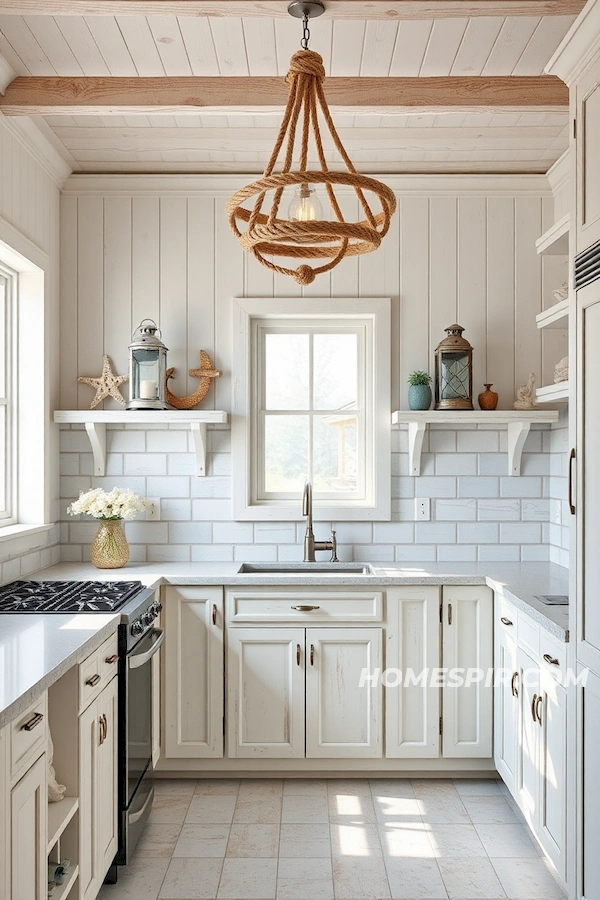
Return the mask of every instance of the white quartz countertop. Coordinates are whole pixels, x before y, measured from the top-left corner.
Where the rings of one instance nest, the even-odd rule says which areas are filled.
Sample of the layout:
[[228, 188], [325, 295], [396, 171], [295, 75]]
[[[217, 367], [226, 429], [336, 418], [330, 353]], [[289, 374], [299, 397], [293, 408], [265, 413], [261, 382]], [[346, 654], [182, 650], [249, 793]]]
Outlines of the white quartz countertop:
[[83, 660], [117, 629], [120, 619], [118, 614], [5, 614], [0, 615], [0, 727], [13, 720], [32, 702], [74, 665]]
[[568, 594], [568, 569], [552, 563], [429, 563], [373, 565], [373, 575], [346, 574], [333, 576], [307, 570], [306, 574], [239, 573], [241, 562], [219, 562], [212, 563], [133, 563], [120, 570], [100, 571], [90, 564], [62, 563], [38, 572], [33, 577], [38, 580], [139, 580], [148, 587], [157, 587], [163, 584], [187, 584], [247, 586], [289, 586], [293, 585], [316, 586], [386, 586], [404, 584], [485, 584], [508, 598], [561, 640], [568, 641], [569, 616], [568, 607], [549, 607], [535, 599], [536, 595], [553, 594]]

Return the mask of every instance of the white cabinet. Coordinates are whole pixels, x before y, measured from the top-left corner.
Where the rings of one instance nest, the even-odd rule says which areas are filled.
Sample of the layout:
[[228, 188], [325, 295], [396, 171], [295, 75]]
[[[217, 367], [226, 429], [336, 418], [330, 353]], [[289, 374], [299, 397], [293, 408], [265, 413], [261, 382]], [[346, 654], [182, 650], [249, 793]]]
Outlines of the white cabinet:
[[79, 865], [80, 900], [94, 900], [116, 853], [117, 847], [118, 808], [117, 803], [117, 775], [118, 753], [117, 728], [118, 717], [117, 694], [118, 681], [114, 677], [96, 699], [92, 701], [79, 718], [79, 784], [80, 788], [79, 817], [80, 828]]
[[332, 757], [372, 758], [382, 756], [381, 684], [376, 685], [368, 679], [361, 687], [363, 668], [370, 674], [381, 665], [382, 630], [378, 628], [231, 628], [228, 633], [228, 751], [230, 757], [297, 758], [321, 758]]
[[377, 676], [381, 669], [382, 645], [382, 630], [378, 628], [308, 628], [306, 634], [306, 758], [376, 758], [382, 755], [382, 693], [381, 678], [370, 679], [374, 672]]
[[386, 734], [386, 758], [435, 758], [439, 756], [441, 695], [440, 688], [432, 685], [431, 679], [419, 680], [422, 672], [429, 672], [440, 665], [440, 588], [435, 586], [408, 586], [387, 590], [386, 666], [387, 670], [385, 694]]
[[9, 781], [9, 730], [6, 726], [0, 730], [0, 897], [8, 897], [10, 869], [10, 824]]
[[576, 146], [577, 190], [577, 221], [576, 248], [579, 253], [600, 239], [600, 166], [598, 162], [598, 149], [600, 145], [600, 52], [575, 85], [575, 92], [577, 127]]
[[450, 674], [454, 668], [464, 674], [464, 683], [456, 687], [451, 686], [451, 677], [443, 691], [443, 726], [442, 749], [445, 758], [487, 758], [493, 755], [492, 738], [493, 716], [493, 689], [488, 674], [493, 665], [493, 593], [485, 586], [456, 586], [443, 587], [442, 630], [442, 652], [443, 666]]
[[230, 757], [296, 758], [305, 756], [305, 632], [303, 628], [231, 628], [228, 633], [227, 677], [228, 681], [228, 751]]
[[46, 900], [47, 894], [47, 761], [44, 752], [12, 789], [10, 801], [10, 835], [11, 841], [10, 894], [11, 900]]
[[497, 680], [494, 690], [494, 755], [496, 768], [513, 795], [516, 793], [517, 781], [517, 756], [520, 700], [519, 674], [517, 660], [517, 645], [511, 634], [505, 629], [497, 625], [495, 641], [495, 665]]
[[164, 749], [166, 758], [199, 758], [223, 756], [223, 681], [223, 593], [221, 587], [171, 586], [165, 589], [164, 612], [166, 632], [163, 663], [165, 674], [164, 709]]
[[520, 723], [517, 748], [518, 756], [517, 797], [520, 807], [531, 828], [536, 830], [539, 807], [539, 782], [540, 778], [539, 765], [541, 735], [537, 716], [540, 703], [539, 669], [535, 661], [524, 650], [518, 649], [518, 664], [520, 692]]
[[547, 854], [563, 877], [566, 869], [566, 778], [567, 691], [547, 672], [542, 670], [540, 680], [540, 692], [542, 700], [538, 712], [538, 721], [541, 731], [540, 743], [539, 834], [540, 841]]
[[600, 744], [600, 677], [588, 671], [587, 681], [578, 688], [578, 704], [582, 742], [580, 759], [581, 763], [580, 776], [578, 780], [578, 790], [580, 822], [580, 842], [577, 863], [578, 878], [577, 897], [593, 898], [600, 897], [600, 855], [598, 845], [598, 836], [600, 832], [600, 767], [598, 763], [598, 748]]

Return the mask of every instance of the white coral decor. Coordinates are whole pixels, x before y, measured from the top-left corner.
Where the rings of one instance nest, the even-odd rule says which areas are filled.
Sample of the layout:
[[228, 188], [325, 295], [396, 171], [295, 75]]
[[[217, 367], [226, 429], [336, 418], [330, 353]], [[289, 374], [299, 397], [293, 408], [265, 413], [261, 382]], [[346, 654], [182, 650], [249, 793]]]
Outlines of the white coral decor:
[[67, 513], [71, 515], [86, 514], [98, 519], [109, 520], [133, 520], [138, 513], [146, 509], [146, 500], [130, 489], [123, 490], [115, 488], [108, 492], [100, 488], [96, 488], [80, 494], [79, 498], [67, 508]]

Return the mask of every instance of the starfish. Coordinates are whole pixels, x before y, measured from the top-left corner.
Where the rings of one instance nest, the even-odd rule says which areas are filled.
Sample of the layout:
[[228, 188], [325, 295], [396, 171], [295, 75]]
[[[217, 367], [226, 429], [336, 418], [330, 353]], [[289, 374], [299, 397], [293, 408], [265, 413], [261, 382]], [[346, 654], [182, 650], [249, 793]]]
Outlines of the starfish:
[[127, 376], [123, 376], [115, 375], [112, 371], [110, 359], [107, 355], [103, 355], [103, 367], [101, 376], [96, 378], [87, 376], [78, 376], [78, 382], [87, 384], [96, 389], [96, 394], [90, 405], [90, 409], [94, 408], [106, 397], [110, 395], [122, 405], [125, 406], [125, 401], [119, 389], [120, 385], [128, 380]]

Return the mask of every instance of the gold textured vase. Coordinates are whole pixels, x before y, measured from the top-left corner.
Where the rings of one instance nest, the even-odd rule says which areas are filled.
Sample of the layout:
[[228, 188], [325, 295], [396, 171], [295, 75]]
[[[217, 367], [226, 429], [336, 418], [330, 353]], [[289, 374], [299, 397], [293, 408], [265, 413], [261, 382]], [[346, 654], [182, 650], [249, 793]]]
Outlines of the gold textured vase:
[[91, 544], [90, 555], [91, 562], [98, 568], [105, 569], [122, 568], [127, 562], [130, 554], [129, 547], [120, 519], [102, 520], [99, 525], [98, 530]]

